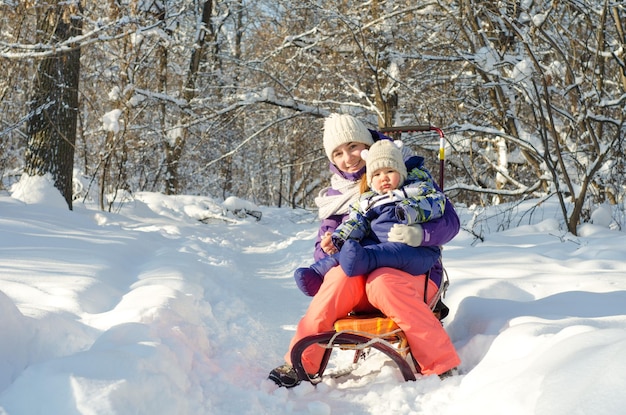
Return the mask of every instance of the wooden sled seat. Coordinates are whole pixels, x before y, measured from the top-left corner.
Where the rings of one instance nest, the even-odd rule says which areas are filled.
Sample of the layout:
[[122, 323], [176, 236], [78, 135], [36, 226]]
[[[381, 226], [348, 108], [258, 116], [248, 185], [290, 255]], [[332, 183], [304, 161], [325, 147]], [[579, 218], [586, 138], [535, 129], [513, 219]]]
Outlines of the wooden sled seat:
[[399, 330], [399, 328], [395, 322], [389, 318], [381, 314], [374, 315], [352, 315], [336, 321], [334, 325], [335, 332], [350, 331], [360, 333], [368, 333], [377, 336], [383, 337], [388, 334]]
[[[396, 352], [404, 358], [406, 358], [410, 350], [408, 346], [408, 342], [404, 333], [394, 321], [384, 315], [380, 314], [360, 315], [352, 315], [336, 321], [334, 327], [336, 333], [350, 333], [367, 338], [384, 340], [390, 344], [396, 344]], [[354, 359], [355, 364], [359, 357], [363, 347], [354, 347], [357, 351]]]

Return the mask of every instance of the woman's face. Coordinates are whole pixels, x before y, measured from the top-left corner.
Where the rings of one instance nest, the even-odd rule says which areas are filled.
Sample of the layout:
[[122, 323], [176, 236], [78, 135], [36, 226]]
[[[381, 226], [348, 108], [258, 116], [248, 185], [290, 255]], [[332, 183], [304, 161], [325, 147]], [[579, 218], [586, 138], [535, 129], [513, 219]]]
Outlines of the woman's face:
[[358, 171], [365, 166], [365, 161], [361, 157], [361, 151], [367, 149], [368, 145], [358, 142], [350, 142], [341, 145], [334, 149], [332, 153], [332, 160], [338, 169], [347, 173], [353, 173]]

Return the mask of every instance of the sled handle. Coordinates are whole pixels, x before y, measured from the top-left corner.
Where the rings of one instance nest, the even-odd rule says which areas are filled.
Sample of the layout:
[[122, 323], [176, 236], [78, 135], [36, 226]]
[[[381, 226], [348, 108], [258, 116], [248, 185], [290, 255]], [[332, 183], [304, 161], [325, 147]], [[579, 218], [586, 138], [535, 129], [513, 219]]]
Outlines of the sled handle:
[[444, 178], [445, 156], [445, 139], [443, 131], [439, 128], [433, 126], [427, 125], [412, 125], [407, 126], [385, 127], [379, 129], [380, 132], [385, 133], [392, 133], [396, 132], [400, 133], [405, 132], [426, 132], [433, 131], [437, 132], [440, 138], [439, 147], [439, 184], [442, 190], [444, 189]]

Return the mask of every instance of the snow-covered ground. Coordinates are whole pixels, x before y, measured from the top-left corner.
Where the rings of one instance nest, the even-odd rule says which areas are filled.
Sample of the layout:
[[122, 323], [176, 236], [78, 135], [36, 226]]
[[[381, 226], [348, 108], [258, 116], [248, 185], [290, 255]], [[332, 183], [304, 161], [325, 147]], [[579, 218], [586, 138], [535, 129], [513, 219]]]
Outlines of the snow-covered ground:
[[[578, 238], [565, 231], [555, 206], [548, 201], [527, 214], [532, 202], [525, 203], [517, 213], [498, 206], [476, 215], [477, 211], [459, 207], [465, 229], [444, 249], [444, 261], [452, 283], [445, 300], [452, 312], [444, 322], [463, 360], [462, 374], [442, 381], [433, 376], [405, 383], [399, 372], [385, 356], [373, 355], [352, 375], [292, 389], [278, 388], [266, 378], [270, 369], [280, 364], [296, 323], [310, 300], [298, 291], [292, 278], [293, 269], [310, 263], [317, 224], [314, 212], [262, 207], [262, 219], [236, 217], [213, 198], [140, 193], [114, 213], [100, 212], [94, 205], [75, 202], [74, 211], [68, 211], [58, 193], [43, 179], [31, 179], [0, 195], [0, 414], [195, 414], [281, 414], [344, 415], [374, 414], [493, 415], [538, 414], [626, 414], [626, 234], [612, 226], [606, 214], [596, 214], [594, 224], [582, 226]], [[351, 352], [335, 352], [330, 366], [342, 368], [352, 358]], [[498, 229], [503, 222], [511, 225], [507, 231]]]

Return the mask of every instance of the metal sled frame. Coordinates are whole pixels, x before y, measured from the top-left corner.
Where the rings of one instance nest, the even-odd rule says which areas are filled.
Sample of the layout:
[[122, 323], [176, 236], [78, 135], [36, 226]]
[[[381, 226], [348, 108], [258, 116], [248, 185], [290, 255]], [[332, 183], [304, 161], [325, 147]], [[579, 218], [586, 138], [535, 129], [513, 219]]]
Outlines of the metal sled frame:
[[[335, 324], [335, 330], [305, 337], [296, 343], [292, 349], [291, 356], [291, 362], [299, 378], [314, 383], [320, 382], [329, 361], [333, 348], [338, 348], [342, 350], [355, 350], [354, 364], [356, 363], [364, 350], [373, 348], [387, 355], [397, 366], [406, 381], [414, 381], [421, 370], [417, 361], [413, 358], [404, 332], [389, 317], [380, 314], [363, 316], [357, 315], [351, 316], [338, 320]], [[445, 139], [442, 129], [430, 126], [383, 127], [380, 131], [384, 133], [423, 132], [436, 131], [439, 135], [440, 139], [439, 158], [440, 162], [439, 171], [439, 184], [442, 190], [444, 185], [445, 149]], [[302, 361], [302, 353], [309, 347], [316, 344], [326, 349], [318, 372], [310, 375], [305, 371]], [[429, 306], [437, 318], [441, 321], [448, 313], [447, 307], [440, 301], [450, 283], [445, 268], [440, 288]], [[364, 331], [359, 329], [345, 329], [345, 327], [355, 326], [355, 321], [376, 319], [376, 326], [385, 328], [385, 330]], [[425, 279], [425, 288], [428, 284], [428, 278]], [[424, 295], [426, 301], [426, 289]]]
[[[292, 363], [300, 379], [314, 382], [322, 377], [328, 363], [333, 348], [337, 347], [343, 350], [354, 349], [355, 353], [354, 364], [358, 359], [361, 353], [368, 348], [373, 348], [380, 351], [390, 357], [398, 367], [406, 381], [416, 380], [413, 370], [407, 359], [408, 353], [408, 344], [402, 331], [398, 329], [381, 335], [348, 331], [332, 331], [308, 336], [299, 341], [294, 347], [291, 354]], [[305, 349], [315, 344], [326, 348], [320, 368], [318, 373], [311, 375], [307, 374], [301, 362], [301, 355]], [[395, 347], [393, 343], [400, 343], [401, 347]]]

